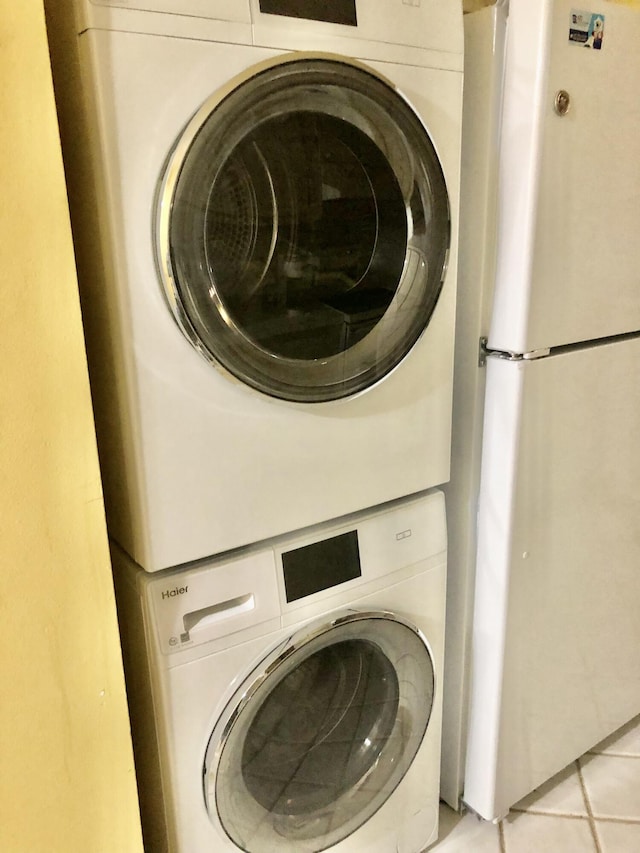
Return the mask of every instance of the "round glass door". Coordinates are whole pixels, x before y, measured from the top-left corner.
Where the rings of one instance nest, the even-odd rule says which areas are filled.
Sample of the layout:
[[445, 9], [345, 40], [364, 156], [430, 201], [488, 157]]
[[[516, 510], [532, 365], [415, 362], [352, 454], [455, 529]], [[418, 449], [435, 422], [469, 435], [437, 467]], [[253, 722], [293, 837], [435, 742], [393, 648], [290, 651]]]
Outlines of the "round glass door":
[[169, 303], [184, 333], [202, 354], [248, 385], [268, 395], [292, 401], [317, 402], [341, 398], [367, 388], [393, 369], [413, 346], [429, 322], [442, 286], [450, 239], [448, 196], [440, 163], [427, 131], [406, 101], [382, 79], [358, 67], [328, 59], [298, 59], [281, 62], [255, 74], [224, 97], [214, 97], [194, 116], [171, 154], [159, 193], [157, 240], [159, 268]]
[[246, 853], [300, 853], [324, 850], [350, 835], [381, 807], [404, 777], [418, 750], [428, 725], [434, 698], [434, 669], [429, 649], [417, 629], [390, 614], [355, 612], [292, 639], [264, 662], [239, 689], [216, 727], [209, 742], [204, 765], [205, 798], [210, 815], [215, 815], [231, 840]]

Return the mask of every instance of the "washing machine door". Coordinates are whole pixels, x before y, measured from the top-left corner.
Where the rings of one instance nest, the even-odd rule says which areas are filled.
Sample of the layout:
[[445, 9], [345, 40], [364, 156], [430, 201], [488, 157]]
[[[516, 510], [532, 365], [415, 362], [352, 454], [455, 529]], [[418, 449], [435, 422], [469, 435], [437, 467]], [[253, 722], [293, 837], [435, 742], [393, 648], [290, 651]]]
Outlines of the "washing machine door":
[[326, 624], [309, 628], [291, 638], [260, 665], [238, 689], [211, 735], [204, 764], [204, 788], [208, 812], [240, 850], [250, 853], [300, 853], [323, 850], [351, 835], [383, 805], [404, 777], [424, 738], [433, 706], [435, 683], [432, 656], [425, 640], [417, 629], [392, 614], [382, 612], [350, 612]]
[[450, 239], [449, 204], [443, 173], [432, 141], [412, 107], [387, 82], [361, 67], [332, 59], [298, 58], [263, 67], [227, 94], [214, 96], [194, 115], [171, 154], [159, 190], [156, 229], [158, 264], [168, 301], [183, 332], [203, 355], [249, 386], [274, 397], [301, 402], [320, 402], [349, 396], [377, 382], [403, 359], [428, 324], [442, 287]]

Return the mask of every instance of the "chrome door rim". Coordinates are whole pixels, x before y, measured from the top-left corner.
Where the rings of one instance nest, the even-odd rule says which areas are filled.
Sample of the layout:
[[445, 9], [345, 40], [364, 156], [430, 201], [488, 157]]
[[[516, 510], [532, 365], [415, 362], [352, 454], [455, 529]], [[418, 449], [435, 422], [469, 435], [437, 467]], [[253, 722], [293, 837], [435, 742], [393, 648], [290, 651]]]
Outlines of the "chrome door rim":
[[[315, 54], [291, 54], [257, 66], [210, 97], [194, 115], [179, 138], [168, 159], [157, 197], [155, 235], [157, 266], [167, 302], [177, 323], [187, 338], [202, 356], [235, 379], [268, 395], [295, 402], [323, 402], [353, 395], [375, 384], [394, 368], [415, 344], [429, 323], [439, 297], [446, 273], [451, 232], [448, 198], [444, 176], [428, 132], [410, 103], [391, 83], [368, 68], [342, 58]], [[353, 358], [353, 347], [345, 349], [337, 360], [317, 358], [289, 365], [286, 359], [273, 357], [273, 353], [259, 354], [259, 347], [252, 348], [244, 368], [242, 359], [234, 361], [235, 356], [212, 350], [211, 340], [207, 344], [193, 320], [197, 313], [186, 308], [172, 254], [171, 241], [172, 213], [182, 169], [194, 141], [211, 115], [245, 84], [260, 80], [270, 73], [289, 74], [306, 72], [310, 62], [322, 70], [339, 67], [373, 81], [401, 106], [398, 114], [419, 132], [426, 148], [415, 156], [415, 167], [420, 172], [421, 192], [426, 194], [434, 175], [438, 174], [439, 188], [434, 194], [444, 196], [435, 200], [429, 195], [429, 204], [440, 204], [438, 228], [443, 229], [446, 206], [446, 237], [437, 251], [443, 256], [436, 264], [426, 292], [419, 294], [422, 316], [409, 330], [406, 341], [399, 339], [393, 344], [390, 356], [369, 365], [370, 357], [361, 349]], [[396, 334], [395, 319], [407, 293], [418, 289], [406, 277], [418, 275], [416, 268], [428, 266], [420, 250], [407, 243], [403, 274], [395, 286], [397, 295], [391, 301], [393, 313], [389, 308], [379, 324], [382, 341], [392, 340], [391, 333]], [[210, 296], [230, 333], [229, 353], [234, 342], [247, 337], [226, 310], [215, 287]], [[349, 114], [348, 123], [368, 134], [373, 126], [354, 107]], [[384, 132], [404, 139], [403, 132], [393, 117]], [[397, 173], [403, 170], [397, 164], [391, 167]], [[340, 371], [347, 372], [347, 380], [342, 379]], [[331, 108], [340, 113], [340, 103]], [[269, 372], [272, 368], [280, 372], [272, 376]], [[258, 379], [252, 377], [253, 370]]]

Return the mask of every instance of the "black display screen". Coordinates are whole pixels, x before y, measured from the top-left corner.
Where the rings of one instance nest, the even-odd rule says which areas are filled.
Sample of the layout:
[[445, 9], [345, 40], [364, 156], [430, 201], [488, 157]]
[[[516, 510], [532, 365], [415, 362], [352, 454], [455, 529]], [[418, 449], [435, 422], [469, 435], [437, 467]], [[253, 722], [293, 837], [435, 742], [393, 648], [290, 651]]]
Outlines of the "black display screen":
[[260, 0], [260, 11], [264, 13], [353, 26], [357, 26], [356, 9], [356, 0], [304, 0]]
[[312, 594], [338, 585], [361, 576], [361, 571], [357, 531], [352, 531], [295, 550], [283, 553], [282, 558], [287, 602], [292, 602]]

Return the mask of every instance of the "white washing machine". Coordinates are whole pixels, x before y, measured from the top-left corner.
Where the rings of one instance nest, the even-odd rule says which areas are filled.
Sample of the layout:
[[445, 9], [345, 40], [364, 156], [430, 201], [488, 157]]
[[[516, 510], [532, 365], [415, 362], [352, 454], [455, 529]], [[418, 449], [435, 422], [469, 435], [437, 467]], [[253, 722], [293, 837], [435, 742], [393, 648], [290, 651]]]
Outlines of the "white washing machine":
[[320, 524], [296, 536], [281, 537], [228, 556], [157, 574], [145, 573], [118, 547], [113, 554], [146, 850], [150, 853], [309, 853], [328, 849], [337, 853], [418, 853], [437, 838], [446, 566], [446, 530], [443, 494], [435, 493], [394, 503], [379, 511], [355, 514], [337, 525]]
[[[447, 481], [449, 471], [463, 48], [460, 0], [313, 1], [307, 0], [77, 0], [73, 39], [53, 54], [111, 536], [148, 571], [162, 570], [418, 492]], [[64, 40], [64, 5], [48, 2], [49, 28]], [[77, 75], [71, 65], [72, 48], [77, 52]]]

